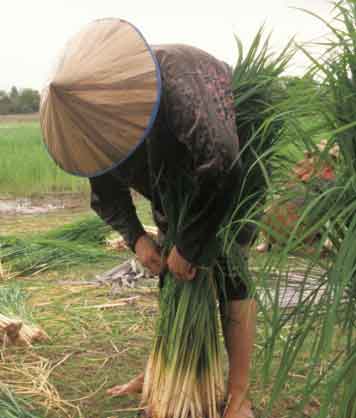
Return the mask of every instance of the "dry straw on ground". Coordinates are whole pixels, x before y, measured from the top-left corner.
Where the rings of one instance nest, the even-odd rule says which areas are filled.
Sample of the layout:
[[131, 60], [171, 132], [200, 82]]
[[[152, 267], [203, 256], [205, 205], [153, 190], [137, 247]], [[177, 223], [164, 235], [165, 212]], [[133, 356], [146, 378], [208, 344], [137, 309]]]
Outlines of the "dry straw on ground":
[[33, 407], [38, 407], [44, 410], [58, 411], [61, 416], [73, 417], [73, 411], [76, 410], [75, 416], [82, 417], [80, 410], [69, 402], [62, 399], [54, 385], [50, 381], [50, 376], [54, 370], [67, 360], [68, 356], [66, 356], [61, 360], [55, 364], [44, 358], [31, 353], [19, 358], [19, 356], [12, 354], [3, 355], [0, 361], [0, 371], [2, 383], [6, 385], [11, 392], [20, 398], [30, 399]]

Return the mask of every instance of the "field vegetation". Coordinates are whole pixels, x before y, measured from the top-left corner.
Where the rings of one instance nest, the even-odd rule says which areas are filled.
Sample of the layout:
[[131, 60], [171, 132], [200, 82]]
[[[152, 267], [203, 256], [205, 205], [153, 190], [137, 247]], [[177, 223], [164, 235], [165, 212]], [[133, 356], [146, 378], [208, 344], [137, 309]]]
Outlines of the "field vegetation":
[[[285, 107], [278, 108], [277, 118], [290, 115], [280, 143], [274, 145], [273, 175], [270, 179], [262, 157], [257, 161], [269, 182], [270, 196], [283, 193], [283, 185], [294, 161], [302, 156], [305, 150], [316, 150], [315, 143], [325, 136], [331, 145], [339, 144], [341, 155], [336, 180], [329, 188], [321, 189], [314, 184], [298, 190], [287, 198], [303, 197], [305, 203], [298, 222], [284, 244], [266, 255], [258, 255], [252, 250], [250, 276], [259, 305], [258, 326], [250, 392], [257, 418], [354, 418], [356, 413], [356, 387], [354, 378], [356, 371], [355, 309], [356, 291], [355, 273], [356, 267], [355, 243], [356, 126], [355, 119], [356, 97], [354, 86], [356, 43], [355, 34], [356, 2], [349, 0], [338, 3], [338, 24], [344, 23], [343, 30], [326, 23], [335, 36], [329, 45], [329, 52], [321, 62], [310, 56], [312, 67], [307, 75], [309, 79], [322, 72], [318, 88], [302, 81], [294, 85]], [[143, 370], [152, 347], [158, 316], [158, 293], [156, 279], [142, 279], [134, 289], [123, 288], [115, 289], [97, 281], [94, 277], [132, 256], [128, 251], [116, 252], [106, 247], [107, 227], [90, 214], [87, 207], [75, 212], [64, 210], [51, 214], [29, 215], [15, 223], [11, 215], [1, 216], [0, 291], [12, 289], [25, 295], [23, 304], [31, 306], [31, 321], [39, 325], [50, 337], [50, 342], [41, 342], [30, 347], [8, 346], [1, 347], [0, 366], [1, 386], [0, 407], [28, 409], [21, 414], [25, 417], [88, 418], [137, 417], [140, 410], [138, 396], [114, 399], [108, 397], [104, 390], [118, 383], [123, 383]], [[38, 123], [0, 124], [0, 195], [29, 196], [40, 193], [87, 193], [87, 182], [63, 174], [49, 159], [41, 143]], [[321, 239], [310, 253], [299, 251], [306, 234], [318, 230]], [[136, 202], [141, 220], [146, 225], [152, 224], [148, 202], [137, 196]], [[247, 204], [241, 217], [237, 221], [238, 226], [249, 223], [262, 208]], [[252, 138], [260, 136], [278, 120], [274, 114], [260, 130], [251, 133]], [[328, 236], [334, 245], [326, 258], [322, 256], [322, 244]], [[326, 151], [320, 157], [328, 159]], [[268, 227], [258, 222], [261, 228]]]
[[74, 177], [67, 174], [57, 167], [53, 161], [49, 156], [41, 139], [41, 131], [38, 121], [28, 122], [14, 122], [10, 119], [4, 119], [0, 124], [0, 153], [1, 157], [0, 168], [0, 195], [22, 196], [30, 196], [38, 194], [55, 193], [85, 193], [88, 189], [87, 180]]
[[9, 93], [0, 89], [0, 115], [17, 114], [28, 114], [38, 112], [39, 108], [40, 99], [40, 95], [38, 91], [29, 88], [25, 89], [20, 89], [20, 92], [14, 85]]

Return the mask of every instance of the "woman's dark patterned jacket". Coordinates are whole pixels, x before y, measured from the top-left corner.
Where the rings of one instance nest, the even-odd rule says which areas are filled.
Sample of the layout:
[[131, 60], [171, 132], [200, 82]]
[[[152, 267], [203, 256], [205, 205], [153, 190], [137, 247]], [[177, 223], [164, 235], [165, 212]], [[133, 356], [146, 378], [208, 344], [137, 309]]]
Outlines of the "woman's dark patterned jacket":
[[179, 232], [175, 244], [179, 252], [192, 263], [199, 263], [206, 242], [214, 238], [223, 220], [228, 213], [237, 191], [239, 168], [238, 160], [239, 144], [236, 128], [234, 104], [232, 90], [232, 74], [229, 66], [197, 48], [181, 45], [166, 45], [153, 47], [161, 69], [162, 85], [162, 94], [160, 108], [152, 130], [142, 146], [127, 160], [108, 174], [90, 179], [92, 193], [91, 206], [102, 219], [123, 235], [132, 250], [137, 240], [145, 232], [137, 216], [130, 192], [132, 188], [151, 200], [155, 220], [163, 233], [167, 228], [167, 218], [161, 199], [162, 194], [172, 191], [181, 175], [188, 175], [196, 191], [188, 219], [191, 220]]

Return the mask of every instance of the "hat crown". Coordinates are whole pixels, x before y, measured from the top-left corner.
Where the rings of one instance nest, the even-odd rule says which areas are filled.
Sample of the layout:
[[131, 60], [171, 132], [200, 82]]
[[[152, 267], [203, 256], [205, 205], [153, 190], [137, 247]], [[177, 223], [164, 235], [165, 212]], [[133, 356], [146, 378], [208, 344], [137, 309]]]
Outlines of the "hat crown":
[[139, 31], [128, 22], [118, 19], [103, 19], [92, 22], [84, 28], [68, 42], [60, 58], [50, 81], [42, 93], [40, 114], [44, 140], [49, 152], [57, 163], [65, 170], [73, 174], [90, 177], [102, 174], [123, 162], [145, 138], [152, 126], [158, 110], [161, 88], [159, 66], [147, 43]]

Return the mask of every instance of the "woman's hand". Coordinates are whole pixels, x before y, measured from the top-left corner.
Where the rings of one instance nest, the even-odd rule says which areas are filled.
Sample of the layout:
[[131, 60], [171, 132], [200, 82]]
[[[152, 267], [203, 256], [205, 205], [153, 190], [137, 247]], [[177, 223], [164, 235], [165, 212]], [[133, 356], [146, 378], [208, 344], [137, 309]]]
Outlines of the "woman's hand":
[[169, 270], [174, 274], [177, 279], [184, 280], [192, 280], [195, 278], [197, 270], [193, 265], [180, 255], [176, 247], [174, 246], [171, 251], [167, 260], [167, 265]]
[[135, 252], [139, 260], [143, 266], [149, 269], [152, 273], [156, 275], [160, 273], [165, 265], [165, 263], [161, 255], [158, 247], [154, 241], [146, 234], [140, 237], [137, 241], [135, 245]]

